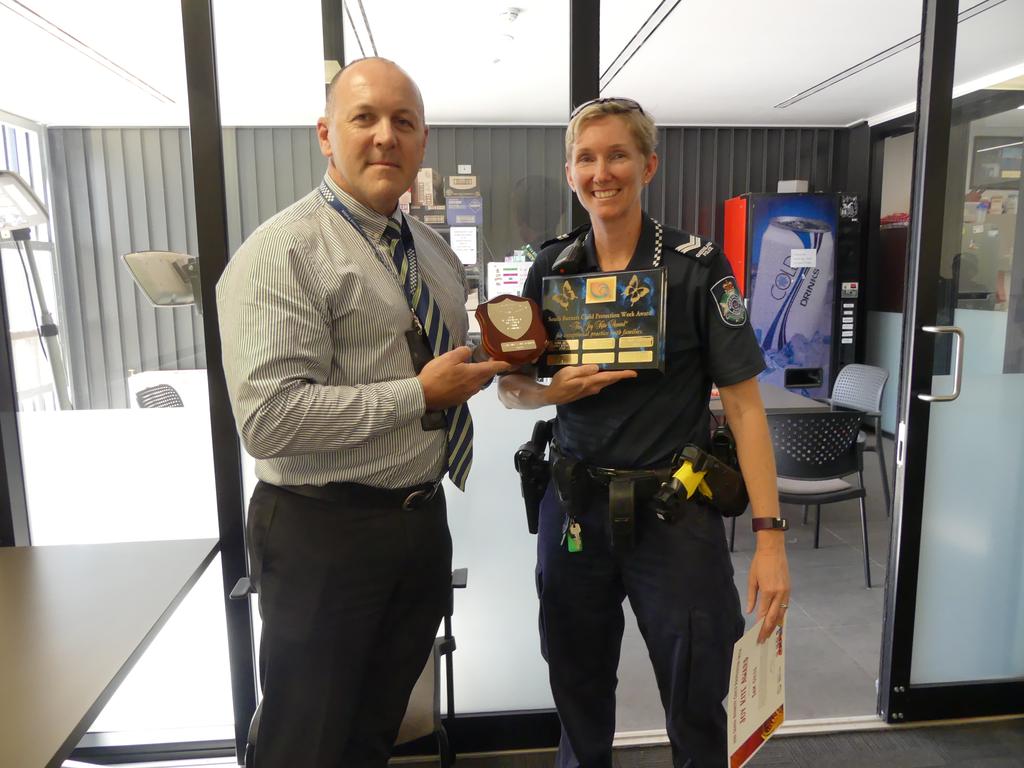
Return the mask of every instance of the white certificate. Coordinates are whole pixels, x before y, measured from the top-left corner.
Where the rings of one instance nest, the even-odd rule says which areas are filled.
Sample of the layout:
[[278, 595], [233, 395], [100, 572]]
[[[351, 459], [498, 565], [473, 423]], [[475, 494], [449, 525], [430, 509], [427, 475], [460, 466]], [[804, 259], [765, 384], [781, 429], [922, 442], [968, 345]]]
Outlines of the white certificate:
[[785, 681], [784, 658], [784, 628], [779, 627], [759, 646], [757, 639], [763, 620], [752, 627], [734, 646], [727, 706], [729, 768], [739, 768], [746, 764], [781, 724], [784, 720]]

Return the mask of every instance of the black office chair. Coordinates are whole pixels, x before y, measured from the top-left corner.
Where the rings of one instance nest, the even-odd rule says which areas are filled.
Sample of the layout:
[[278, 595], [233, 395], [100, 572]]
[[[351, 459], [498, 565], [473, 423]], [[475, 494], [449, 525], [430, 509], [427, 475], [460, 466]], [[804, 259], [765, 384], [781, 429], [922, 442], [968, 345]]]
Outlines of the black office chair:
[[[437, 741], [441, 768], [451, 768], [455, 761], [455, 754], [451, 747], [441, 715], [440, 700], [440, 658], [445, 656], [446, 684], [446, 716], [450, 718], [454, 712], [454, 685], [452, 661], [452, 654], [456, 647], [451, 624], [454, 607], [454, 589], [467, 587], [468, 570], [463, 568], [452, 571], [448, 605], [443, 621], [443, 635], [436, 639], [431, 653], [413, 689], [396, 741], [396, 746], [433, 735]], [[259, 768], [254, 751], [260, 723], [262, 700], [257, 706], [249, 727], [244, 758], [244, 768]], [[236, 583], [230, 594], [230, 599], [243, 599], [255, 593], [249, 577], [242, 577]]]
[[139, 390], [136, 394], [136, 401], [141, 408], [162, 408], [183, 407], [183, 403], [177, 391], [168, 384], [158, 384]]
[[[814, 548], [820, 547], [821, 505], [858, 498], [861, 520], [865, 585], [871, 587], [863, 466], [863, 446], [858, 440], [862, 414], [855, 411], [814, 411], [794, 414], [771, 414], [767, 416], [774, 452], [780, 502], [803, 505], [805, 514], [810, 504], [816, 507]], [[859, 485], [854, 485], [841, 478], [856, 474]]]

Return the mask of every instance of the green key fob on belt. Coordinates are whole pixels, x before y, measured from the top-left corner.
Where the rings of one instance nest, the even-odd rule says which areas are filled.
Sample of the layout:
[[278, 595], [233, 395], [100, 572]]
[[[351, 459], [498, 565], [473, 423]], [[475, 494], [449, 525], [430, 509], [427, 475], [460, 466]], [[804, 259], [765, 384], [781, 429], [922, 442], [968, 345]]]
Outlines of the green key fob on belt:
[[582, 551], [583, 545], [581, 534], [581, 525], [574, 520], [570, 522], [568, 529], [568, 552], [573, 553]]

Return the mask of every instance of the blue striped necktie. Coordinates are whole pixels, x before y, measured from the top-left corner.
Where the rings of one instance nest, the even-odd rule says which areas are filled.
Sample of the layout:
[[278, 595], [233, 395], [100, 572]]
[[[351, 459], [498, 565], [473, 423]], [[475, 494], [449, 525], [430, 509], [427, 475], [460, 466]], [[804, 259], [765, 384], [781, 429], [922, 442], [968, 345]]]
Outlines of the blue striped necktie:
[[[451, 336], [443, 321], [439, 307], [432, 298], [425, 282], [420, 279], [412, 237], [407, 224], [400, 225], [393, 219], [389, 218], [382, 237], [382, 241], [391, 254], [409, 302], [422, 327], [428, 344], [435, 357], [450, 351], [453, 347]], [[463, 491], [472, 463], [472, 450], [473, 428], [468, 406], [464, 403], [445, 410], [447, 446], [447, 470], [452, 482]]]

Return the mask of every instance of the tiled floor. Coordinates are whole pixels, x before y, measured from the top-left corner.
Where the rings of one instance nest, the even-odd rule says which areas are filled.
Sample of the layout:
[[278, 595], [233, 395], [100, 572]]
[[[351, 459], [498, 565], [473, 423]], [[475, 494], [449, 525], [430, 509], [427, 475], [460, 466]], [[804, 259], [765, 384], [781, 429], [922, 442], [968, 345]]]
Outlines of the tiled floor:
[[[875, 711], [883, 610], [883, 588], [889, 543], [890, 520], [885, 513], [877, 455], [868, 452], [865, 456], [865, 482], [867, 489], [868, 531], [872, 589], [864, 587], [861, 534], [857, 501], [849, 501], [823, 507], [820, 549], [813, 548], [814, 518], [813, 508], [807, 525], [802, 525], [802, 508], [784, 506], [783, 513], [792, 526], [786, 537], [792, 585], [787, 631], [787, 720], [873, 715]], [[617, 730], [622, 733], [663, 728], [663, 713], [644, 644], [629, 610], [620, 666]], [[733, 559], [741, 602], [745, 602], [753, 539], [747, 516], [739, 520]], [[892, 462], [892, 441], [885, 440], [886, 457]]]

